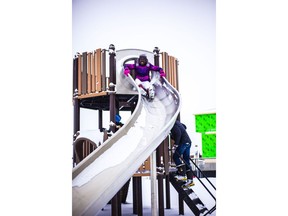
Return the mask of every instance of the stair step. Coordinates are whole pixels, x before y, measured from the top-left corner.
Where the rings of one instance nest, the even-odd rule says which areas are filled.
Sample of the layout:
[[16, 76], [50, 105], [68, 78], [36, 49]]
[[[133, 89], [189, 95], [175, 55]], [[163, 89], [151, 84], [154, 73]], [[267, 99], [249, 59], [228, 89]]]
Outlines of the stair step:
[[176, 172], [170, 172], [169, 177], [171, 183], [178, 193], [180, 197], [184, 200], [187, 205], [195, 215], [199, 215], [207, 211], [209, 211], [208, 210], [200, 199], [193, 190], [193, 189], [184, 190], [181, 186], [182, 186], [184, 182], [178, 181], [173, 177], [176, 175]]

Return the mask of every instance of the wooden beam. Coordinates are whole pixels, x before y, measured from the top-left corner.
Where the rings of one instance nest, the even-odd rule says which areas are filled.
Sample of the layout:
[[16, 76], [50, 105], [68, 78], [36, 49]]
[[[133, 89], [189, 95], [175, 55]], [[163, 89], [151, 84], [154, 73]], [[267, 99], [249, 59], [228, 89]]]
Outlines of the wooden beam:
[[107, 92], [101, 92], [97, 93], [92, 93], [84, 95], [78, 96], [78, 99], [89, 98], [91, 97], [104, 96], [108, 94]]

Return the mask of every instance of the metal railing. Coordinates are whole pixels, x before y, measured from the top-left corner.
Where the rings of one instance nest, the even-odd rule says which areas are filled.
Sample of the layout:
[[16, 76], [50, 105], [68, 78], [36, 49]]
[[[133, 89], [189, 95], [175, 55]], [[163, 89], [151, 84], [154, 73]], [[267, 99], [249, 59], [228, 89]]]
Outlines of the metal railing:
[[[198, 176], [195, 172], [190, 165], [191, 164], [187, 164], [181, 155], [176, 151], [175, 151], [181, 159], [191, 170], [193, 174], [199, 181], [206, 190], [215, 201], [215, 204], [205, 215], [209, 214], [216, 210], [216, 199], [215, 197], [207, 187]], [[195, 167], [204, 177], [207, 181], [215, 190], [216, 192], [216, 187], [215, 187], [204, 173], [198, 166], [190, 157], [189, 159]], [[172, 149], [171, 150], [172, 152]]]

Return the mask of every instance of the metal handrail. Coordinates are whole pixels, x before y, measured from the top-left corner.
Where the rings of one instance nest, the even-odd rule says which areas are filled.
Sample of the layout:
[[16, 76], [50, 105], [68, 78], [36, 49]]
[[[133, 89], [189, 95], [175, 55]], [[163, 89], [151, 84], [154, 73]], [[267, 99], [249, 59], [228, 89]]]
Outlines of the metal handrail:
[[[192, 169], [193, 168], [189, 165], [191, 164], [187, 164], [181, 155], [176, 151], [175, 151], [181, 159], [191, 170], [194, 176], [198, 177], [197, 178], [206, 190], [211, 196], [215, 201], [216, 203], [216, 198], [214, 196], [206, 186], [201, 180], [195, 173]], [[201, 173], [213, 188], [216, 190], [216, 187], [212, 184], [208, 178], [196, 164], [190, 157], [189, 159]], [[207, 212], [210, 213], [216, 210], [216, 204]]]
[[[203, 171], [202, 173], [202, 171], [191, 158], [189, 158], [190, 160], [193, 164], [200, 172], [210, 184], [216, 191], [216, 187], [212, 184], [208, 178], [204, 173]], [[197, 175], [195, 175], [198, 179], [199, 179]], [[195, 174], [192, 169], [191, 169], [194, 174]], [[197, 160], [196, 158], [195, 160]]]

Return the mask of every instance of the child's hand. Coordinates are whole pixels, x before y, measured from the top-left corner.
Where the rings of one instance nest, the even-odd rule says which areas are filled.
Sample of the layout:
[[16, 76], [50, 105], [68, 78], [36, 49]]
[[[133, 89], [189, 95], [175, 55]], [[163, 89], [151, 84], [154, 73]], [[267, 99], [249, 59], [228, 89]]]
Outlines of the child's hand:
[[128, 76], [128, 75], [130, 72], [130, 70], [126, 69], [124, 71], [124, 75], [127, 76]]
[[159, 71], [161, 77], [165, 77], [166, 75], [164, 71], [162, 70]]

